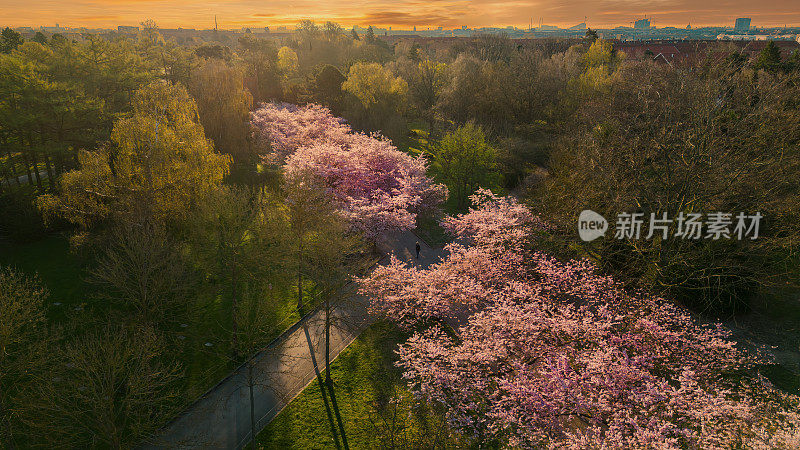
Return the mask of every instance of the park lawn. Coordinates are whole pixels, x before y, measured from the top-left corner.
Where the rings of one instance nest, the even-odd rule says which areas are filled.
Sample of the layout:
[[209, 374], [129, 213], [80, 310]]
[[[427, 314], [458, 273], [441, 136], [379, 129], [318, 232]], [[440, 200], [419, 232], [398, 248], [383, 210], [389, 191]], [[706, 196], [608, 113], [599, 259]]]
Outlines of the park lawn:
[[[331, 374], [334, 384], [335, 403], [343, 423], [349, 447], [354, 449], [371, 448], [385, 448], [385, 440], [388, 435], [386, 426], [382, 425], [380, 409], [384, 411], [384, 417], [392, 416], [386, 406], [391, 398], [403, 399], [399, 404], [397, 417], [406, 428], [404, 433], [416, 442], [421, 442], [416, 438], [425, 430], [440, 429], [443, 420], [441, 415], [423, 406], [414, 406], [413, 397], [401, 375], [401, 369], [395, 366], [397, 345], [408, 337], [395, 326], [386, 322], [379, 322], [369, 327], [331, 363]], [[315, 380], [304, 389], [258, 436], [259, 447], [263, 449], [304, 449], [335, 448], [334, 436], [326, 405], [330, 405], [331, 415], [335, 423], [335, 411], [330, 397], [322, 398], [319, 380]]]
[[393, 141], [393, 143], [398, 149], [415, 157], [425, 153], [428, 148], [429, 142], [429, 133], [427, 124], [420, 122], [412, 122], [407, 125], [407, 129], [405, 135]]
[[[188, 318], [185, 328], [179, 326], [170, 332], [171, 340], [180, 355], [180, 359], [185, 369], [184, 383], [186, 400], [193, 401], [197, 399], [243, 362], [244, 355], [237, 360], [232, 360], [231, 341], [231, 331], [230, 299], [222, 296], [212, 288], [206, 289], [200, 288], [198, 303], [206, 306], [206, 313]], [[258, 340], [265, 344], [277, 337], [301, 318], [301, 312], [297, 310], [296, 287], [291, 287], [277, 292], [270, 298], [266, 300], [271, 306], [262, 319], [262, 327], [263, 338]]]
[[24, 243], [10, 243], [0, 242], [0, 266], [9, 266], [29, 276], [37, 275], [50, 294], [46, 305], [49, 319], [57, 321], [65, 320], [67, 316], [71, 316], [75, 309], [79, 307], [79, 312], [85, 311], [85, 307], [91, 303], [95, 303], [91, 286], [85, 280], [85, 261], [70, 252], [68, 239], [64, 236], [59, 234], [53, 234], [36, 241]]
[[[68, 237], [63, 234], [51, 234], [37, 241], [22, 243], [0, 242], [0, 266], [9, 266], [29, 276], [36, 274], [50, 293], [45, 305], [48, 319], [52, 324], [67, 325], [64, 332], [78, 334], [118, 319], [126, 313], [97, 295], [97, 290], [87, 279], [92, 262], [71, 252]], [[201, 286], [196, 290], [195, 311], [176, 323], [160, 326], [159, 330], [169, 355], [180, 362], [184, 370], [182, 385], [184, 401], [190, 402], [195, 400], [218, 382], [241, 362], [231, 360], [230, 341], [230, 300], [221, 296], [212, 288]], [[300, 315], [296, 307], [296, 291], [292, 286], [278, 292], [270, 299], [271, 307], [265, 321], [264, 341], [273, 339], [299, 319]]]

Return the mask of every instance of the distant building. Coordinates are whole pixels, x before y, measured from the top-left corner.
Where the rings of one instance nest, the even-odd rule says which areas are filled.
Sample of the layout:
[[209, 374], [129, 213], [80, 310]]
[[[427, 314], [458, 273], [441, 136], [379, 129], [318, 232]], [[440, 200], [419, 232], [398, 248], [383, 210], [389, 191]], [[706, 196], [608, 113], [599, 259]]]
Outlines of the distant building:
[[736, 18], [735, 23], [734, 30], [738, 32], [747, 31], [751, 30], [750, 29], [751, 23], [751, 18]]
[[568, 28], [568, 30], [574, 30], [572, 31], [579, 30], [586, 30], [587, 28], [587, 26], [585, 22], [583, 22], [581, 23]]
[[40, 30], [45, 32], [56, 33], [65, 32], [66, 30], [65, 28], [61, 28], [58, 23], [57, 25], [56, 23], [55, 27], [51, 27], [45, 26], [40, 27]]
[[644, 19], [636, 20], [634, 23], [634, 29], [648, 29], [651, 27], [651, 23], [649, 19], [645, 18]]
[[136, 33], [140, 30], [138, 26], [124, 26], [120, 25], [119, 27], [118, 25], [118, 32], [123, 33]]
[[753, 41], [761, 41], [774, 40], [774, 37], [770, 35], [757, 35], [747, 34], [749, 35], [741, 34], [730, 34], [722, 33], [717, 36], [717, 40], [737, 40], [744, 41], [742, 40]]

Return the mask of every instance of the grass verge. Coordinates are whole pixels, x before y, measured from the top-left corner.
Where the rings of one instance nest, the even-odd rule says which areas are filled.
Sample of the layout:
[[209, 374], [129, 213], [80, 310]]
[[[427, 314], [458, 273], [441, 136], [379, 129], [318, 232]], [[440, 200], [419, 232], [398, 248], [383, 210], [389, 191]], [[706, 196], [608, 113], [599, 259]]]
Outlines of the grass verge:
[[446, 426], [441, 412], [417, 403], [408, 389], [399, 368], [395, 366], [397, 344], [405, 340], [406, 335], [393, 325], [385, 322], [379, 322], [366, 329], [331, 365], [334, 400], [325, 389], [324, 397], [319, 380], [315, 380], [286, 407], [258, 436], [259, 449], [311, 449], [343, 447], [340, 429], [336, 416], [340, 416], [349, 448], [384, 448], [410, 446], [414, 448], [453, 448], [461, 446]]

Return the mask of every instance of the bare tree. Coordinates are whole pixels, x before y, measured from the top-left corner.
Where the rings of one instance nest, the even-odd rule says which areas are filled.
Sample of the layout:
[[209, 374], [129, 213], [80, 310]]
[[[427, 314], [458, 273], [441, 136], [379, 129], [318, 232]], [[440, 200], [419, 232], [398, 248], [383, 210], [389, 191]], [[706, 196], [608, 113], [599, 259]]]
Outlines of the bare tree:
[[105, 254], [100, 257], [96, 268], [92, 271], [91, 280], [100, 286], [102, 295], [133, 309], [145, 320], [156, 321], [171, 320], [187, 310], [186, 300], [192, 286], [191, 273], [162, 225], [152, 222], [146, 222], [141, 224], [124, 224], [114, 230]]
[[660, 291], [705, 310], [730, 311], [741, 306], [763, 286], [786, 286], [786, 282], [798, 283], [792, 260], [798, 243], [797, 199], [800, 194], [796, 177], [800, 164], [797, 143], [800, 139], [800, 116], [795, 99], [799, 93], [796, 77], [753, 73], [720, 61], [709, 60], [690, 68], [675, 68], [647, 62], [626, 64], [608, 79], [607, 94], [586, 99], [579, 110], [580, 127], [563, 140], [551, 159], [551, 176], [540, 200], [549, 220], [574, 237], [575, 216], [583, 209], [593, 209], [613, 221], [618, 213], [640, 212], [644, 218], [665, 213], [673, 220], [682, 213], [731, 213], [734, 227], [736, 213], [761, 213], [765, 218], [758, 239], [686, 239], [672, 236], [677, 230], [673, 222], [667, 240], [658, 233], [651, 239], [606, 239], [580, 244], [584, 252], [597, 258], [603, 268], [638, 285]]
[[18, 394], [20, 387], [29, 382], [31, 373], [38, 365], [39, 360], [43, 353], [43, 345], [47, 341], [46, 322], [43, 308], [43, 304], [49, 293], [42, 287], [37, 277], [29, 278], [9, 268], [0, 268], [0, 442], [4, 442], [11, 449], [15, 449], [15, 440], [11, 420], [13, 408], [11, 402], [14, 395]]
[[115, 325], [107, 325], [101, 329], [92, 331], [72, 340], [51, 355], [49, 368], [25, 394], [30, 404], [22, 419], [38, 438], [53, 445], [83, 448], [129, 448], [139, 443], [178, 412], [181, 403], [176, 386], [181, 372], [177, 363], [164, 362], [163, 346], [153, 329], [147, 328], [131, 328]]

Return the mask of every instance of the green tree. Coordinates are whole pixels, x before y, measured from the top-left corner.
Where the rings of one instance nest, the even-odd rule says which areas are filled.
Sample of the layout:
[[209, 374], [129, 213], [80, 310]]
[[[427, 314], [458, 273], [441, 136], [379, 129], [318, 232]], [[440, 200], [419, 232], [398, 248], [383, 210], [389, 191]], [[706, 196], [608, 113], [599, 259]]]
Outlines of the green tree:
[[212, 59], [204, 62], [192, 72], [189, 90], [196, 103], [200, 121], [205, 131], [206, 136], [214, 142], [217, 151], [231, 155], [236, 162], [251, 162], [252, 156], [248, 138], [249, 130], [249, 112], [253, 102], [252, 95], [243, 87], [243, 74], [241, 70], [229, 66], [221, 61]]
[[310, 173], [302, 176], [295, 176], [284, 184], [284, 191], [287, 196], [288, 213], [295, 258], [294, 258], [297, 277], [297, 307], [300, 311], [304, 306], [304, 279], [310, 271], [305, 261], [313, 256], [308, 244], [313, 238], [315, 231], [319, 225], [324, 223], [336, 214], [335, 208], [323, 187]]
[[32, 39], [33, 42], [36, 42], [42, 45], [46, 45], [47, 43], [47, 39], [45, 35], [41, 32], [37, 31]]
[[[231, 347], [234, 360], [255, 349], [250, 345], [257, 336], [246, 332], [258, 327], [256, 322], [249, 328], [241, 329], [238, 322], [243, 315], [253, 321], [240, 307], [249, 294], [260, 293], [259, 287], [269, 283], [280, 284], [278, 274], [288, 272], [288, 224], [273, 201], [259, 190], [223, 186], [201, 201], [186, 225], [189, 230], [192, 251], [201, 268], [218, 288], [220, 296], [230, 301]], [[259, 307], [250, 303], [250, 307]]]
[[328, 64], [322, 67], [314, 76], [311, 88], [313, 100], [327, 106], [335, 113], [341, 111], [342, 101], [342, 85], [346, 78], [336, 67]]
[[259, 190], [224, 186], [204, 201], [188, 222], [192, 252], [208, 278], [218, 289], [218, 297], [230, 299], [231, 353], [223, 356], [237, 366], [244, 360], [245, 382], [249, 390], [251, 435], [256, 437], [254, 387], [265, 382], [269, 375], [252, 356], [266, 347], [270, 340], [283, 329], [276, 328], [277, 305], [284, 297], [289, 279], [285, 275], [291, 268], [291, 255], [289, 251], [288, 226], [284, 206]]
[[296, 74], [299, 68], [298, 63], [298, 57], [295, 51], [288, 47], [284, 46], [279, 49], [278, 54], [278, 67], [285, 76], [290, 77]]
[[435, 108], [449, 80], [448, 68], [445, 64], [430, 60], [424, 60], [414, 63], [406, 75], [406, 79], [408, 83], [410, 96], [414, 105], [422, 118], [428, 122], [431, 136], [435, 135], [436, 121], [436, 112]]
[[185, 214], [190, 206], [218, 187], [229, 170], [230, 158], [214, 152], [212, 143], [206, 138], [202, 127], [198, 122], [197, 107], [184, 87], [164, 82], [156, 82], [137, 91], [134, 101], [132, 116], [116, 121], [111, 137], [112, 143], [94, 151], [82, 151], [79, 156], [80, 169], [64, 174], [60, 181], [60, 193], [40, 197], [39, 205], [49, 215], [59, 215], [87, 229], [108, 219], [123, 219], [137, 223], [148, 218], [172, 220]]
[[336, 41], [339, 37], [343, 35], [343, 29], [339, 24], [329, 21], [324, 24], [322, 28], [322, 32], [325, 38], [329, 41]]
[[312, 20], [304, 19], [297, 24], [295, 28], [295, 33], [298, 35], [302, 48], [306, 48], [310, 51], [313, 50], [313, 44], [315, 40], [317, 40], [320, 34], [320, 29]]
[[0, 53], [9, 53], [14, 50], [21, 45], [24, 41], [21, 34], [15, 31], [8, 27], [5, 27], [0, 34]]
[[239, 39], [239, 43], [242, 49], [239, 55], [243, 60], [246, 76], [252, 80], [247, 85], [253, 97], [255, 104], [280, 98], [282, 94], [281, 71], [278, 66], [278, 50], [270, 40], [253, 38], [250, 34]]
[[354, 95], [367, 110], [385, 105], [395, 107], [401, 105], [408, 90], [408, 85], [404, 80], [394, 75], [378, 63], [356, 63], [350, 68], [347, 79], [342, 86], [344, 90]]
[[[579, 127], [563, 136], [550, 155], [548, 179], [531, 199], [558, 230], [558, 235], [598, 261], [601, 267], [634, 285], [695, 306], [704, 311], [729, 313], [743, 306], [765, 287], [798, 285], [797, 271], [792, 269], [798, 234], [797, 200], [799, 191], [796, 174], [800, 163], [800, 154], [794, 151], [800, 138], [800, 116], [797, 108], [798, 84], [776, 82], [741, 71], [731, 73], [727, 62], [720, 60], [719, 66], [703, 64], [702, 69], [680, 70], [645, 62], [624, 64], [608, 95], [586, 98], [577, 113]], [[575, 221], [576, 213], [589, 208], [611, 219], [622, 212], [641, 213], [645, 222], [664, 213], [673, 220], [667, 239], [657, 232], [649, 239], [616, 239], [612, 235], [589, 243], [576, 242]], [[760, 213], [770, 220], [757, 239], [711, 239], [703, 235], [698, 240], [675, 236], [679, 214], [718, 212], [732, 213], [730, 231], [735, 230], [737, 213]]]
[[47, 64], [53, 56], [53, 51], [33, 42], [24, 43], [14, 55], [0, 55], [0, 137], [0, 142], [5, 141], [6, 156], [13, 162], [17, 158], [21, 159], [21, 164], [11, 164], [12, 172], [16, 172], [16, 167], [22, 167], [31, 185], [36, 184], [40, 192], [46, 189], [42, 182], [48, 179], [50, 183], [67, 168], [73, 166], [77, 147], [93, 147], [96, 140], [104, 136], [103, 129], [105, 125], [104, 102], [85, 93], [85, 89], [73, 82], [55, 81], [49, 73], [50, 68]]
[[467, 199], [479, 187], [489, 187], [496, 182], [496, 166], [497, 150], [487, 142], [485, 133], [482, 128], [470, 122], [447, 134], [437, 143], [432, 148], [435, 163], [456, 202], [456, 207], [460, 210], [465, 210], [467, 206]]
[[194, 52], [198, 57], [206, 59], [217, 59], [226, 62], [230, 61], [232, 57], [232, 53], [229, 47], [218, 44], [204, 44], [195, 49]]
[[12, 424], [12, 398], [20, 393], [20, 387], [27, 384], [33, 371], [39, 363], [37, 359], [42, 355], [41, 346], [47, 337], [44, 310], [44, 302], [49, 294], [36, 277], [29, 278], [12, 269], [0, 267], [0, 441], [6, 444], [13, 449], [18, 439], [14, 436]]
[[779, 48], [775, 43], [776, 42], [770, 40], [759, 54], [758, 58], [755, 64], [755, 67], [770, 72], [777, 72], [781, 67], [781, 52]]
[[601, 66], [610, 67], [615, 61], [615, 57], [612, 44], [610, 42], [600, 39], [598, 39], [593, 41], [583, 58], [587, 67], [594, 67]]
[[342, 85], [342, 90], [351, 94], [358, 102], [352, 113], [358, 123], [365, 128], [373, 130], [380, 130], [390, 136], [400, 127], [397, 121], [401, 119], [403, 110], [406, 105], [408, 93], [408, 85], [406, 81], [396, 76], [388, 69], [377, 63], [365, 63], [359, 62], [351, 66], [346, 80]]
[[800, 71], [800, 50], [794, 50], [792, 54], [787, 62], [787, 70], [791, 72], [792, 71]]

